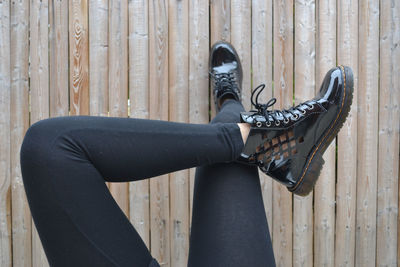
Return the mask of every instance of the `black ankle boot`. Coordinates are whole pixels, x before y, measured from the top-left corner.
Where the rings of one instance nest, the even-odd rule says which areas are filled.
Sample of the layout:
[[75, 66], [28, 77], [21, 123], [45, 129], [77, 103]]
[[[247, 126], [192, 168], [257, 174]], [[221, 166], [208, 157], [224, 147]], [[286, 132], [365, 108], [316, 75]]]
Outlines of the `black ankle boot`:
[[242, 69], [239, 57], [233, 46], [229, 43], [220, 41], [214, 44], [210, 53], [209, 68], [209, 72], [212, 78], [211, 85], [214, 96], [216, 109], [218, 112], [224, 99], [231, 98], [241, 102], [241, 100]]
[[[293, 193], [305, 196], [311, 192], [319, 176], [324, 161], [322, 156], [328, 146], [340, 130], [349, 112], [352, 101], [353, 87], [353, 77], [352, 70], [348, 67], [340, 66], [330, 70], [326, 75], [319, 92], [314, 98], [288, 110], [266, 110], [276, 102], [275, 97], [266, 104], [259, 104], [257, 100], [260, 93], [266, 85], [261, 85], [254, 90], [251, 99], [252, 103], [258, 110], [241, 113], [241, 121], [251, 124], [251, 129], [243, 151], [238, 161], [258, 165], [263, 172], [285, 185]], [[256, 102], [252, 101], [256, 94]]]

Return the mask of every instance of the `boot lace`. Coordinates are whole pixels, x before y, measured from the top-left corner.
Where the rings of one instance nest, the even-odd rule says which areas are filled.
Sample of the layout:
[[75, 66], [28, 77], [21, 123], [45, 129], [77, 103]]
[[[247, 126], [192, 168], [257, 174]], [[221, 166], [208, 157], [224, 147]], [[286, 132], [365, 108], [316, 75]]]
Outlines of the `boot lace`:
[[238, 91], [235, 74], [231, 72], [225, 73], [217, 73], [215, 74], [211, 72], [208, 73], [214, 78], [214, 83], [216, 90], [223, 92], [223, 91], [232, 89], [236, 92]]
[[251, 110], [251, 112], [257, 112], [257, 114], [267, 117], [267, 121], [273, 120], [276, 125], [280, 125], [280, 121], [279, 117], [284, 117], [284, 123], [288, 123], [290, 118], [296, 121], [299, 117], [299, 114], [295, 113], [296, 110], [302, 114], [306, 114], [306, 108], [311, 110], [315, 105], [309, 101], [304, 102], [300, 104], [295, 107], [292, 107], [288, 109], [276, 110], [267, 110], [271, 107], [276, 103], [276, 98], [271, 98], [268, 102], [264, 104], [260, 104], [258, 101], [259, 96], [265, 88], [265, 84], [261, 84], [256, 87], [253, 91], [251, 95], [251, 104], [258, 110]]

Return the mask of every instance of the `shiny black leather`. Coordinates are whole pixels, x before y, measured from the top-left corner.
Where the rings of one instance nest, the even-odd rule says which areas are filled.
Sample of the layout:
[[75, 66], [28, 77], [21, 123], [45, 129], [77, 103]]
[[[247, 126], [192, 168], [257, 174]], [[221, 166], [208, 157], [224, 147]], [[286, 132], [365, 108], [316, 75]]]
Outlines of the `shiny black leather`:
[[212, 46], [209, 61], [209, 72], [211, 76], [211, 87], [214, 95], [214, 99], [217, 111], [219, 110], [221, 105], [220, 100], [224, 97], [231, 97], [241, 102], [242, 71], [242, 66], [238, 54], [232, 45], [227, 42], [219, 41]]
[[[286, 186], [290, 190], [298, 186], [302, 179], [307, 179], [306, 175], [311, 163], [322, 165], [312, 167], [318, 170], [317, 177], [323, 163], [322, 154], [337, 133], [345, 119], [351, 104], [352, 96], [352, 71], [347, 67], [339, 66], [330, 70], [325, 77], [318, 93], [314, 98], [288, 110], [275, 111], [271, 110], [257, 111], [241, 113], [241, 121], [251, 124], [251, 129], [239, 161], [251, 164], [257, 164], [262, 171]], [[321, 158], [318, 163], [312, 161], [316, 154]], [[346, 73], [347, 75], [347, 88], [346, 85]]]

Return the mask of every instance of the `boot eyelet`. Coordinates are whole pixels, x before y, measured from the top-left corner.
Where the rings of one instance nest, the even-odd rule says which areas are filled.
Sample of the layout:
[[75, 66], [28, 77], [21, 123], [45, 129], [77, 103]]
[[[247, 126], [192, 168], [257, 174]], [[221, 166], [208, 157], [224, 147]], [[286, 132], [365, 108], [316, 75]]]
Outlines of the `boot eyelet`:
[[269, 126], [267, 127], [271, 126], [271, 122], [269, 120], [266, 124], [266, 126]]
[[285, 118], [283, 122], [285, 123], [283, 124], [285, 124], [289, 123], [289, 119], [287, 118]]
[[301, 110], [301, 112], [303, 115], [306, 114], [306, 110]]
[[257, 127], [261, 127], [262, 126], [262, 122], [258, 121], [257, 120], [256, 125]]
[[308, 107], [309, 110], [312, 110], [314, 108], [314, 104], [311, 104], [311, 107]]
[[275, 120], [275, 125], [278, 126], [280, 125], [280, 121], [278, 121], [276, 122]]
[[297, 120], [299, 117], [298, 113], [297, 115], [296, 113], [294, 117], [293, 115], [292, 118], [293, 120]]

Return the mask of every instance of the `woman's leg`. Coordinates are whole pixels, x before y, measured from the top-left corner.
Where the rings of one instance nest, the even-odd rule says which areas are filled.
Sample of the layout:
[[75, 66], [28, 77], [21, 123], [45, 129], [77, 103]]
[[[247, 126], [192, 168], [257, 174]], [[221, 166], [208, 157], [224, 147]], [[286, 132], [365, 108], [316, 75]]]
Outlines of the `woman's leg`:
[[[257, 167], [243, 165], [236, 163], [220, 163], [204, 166], [196, 168], [191, 236], [190, 237], [189, 266], [275, 266], [275, 262], [262, 197]], [[211, 123], [228, 122], [240, 122], [239, 114], [243, 109], [242, 105], [233, 99], [224, 102], [221, 110]]]
[[236, 124], [199, 125], [125, 118], [71, 116], [46, 119], [33, 124], [27, 131], [21, 149], [21, 167], [24, 184], [31, 212], [47, 257], [51, 266], [157, 266], [143, 242], [129, 221], [114, 200], [105, 184], [105, 181], [117, 182], [138, 180], [186, 168], [218, 162], [230, 161], [238, 157], [243, 146], [240, 131]]

